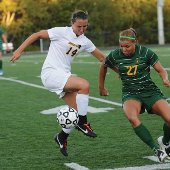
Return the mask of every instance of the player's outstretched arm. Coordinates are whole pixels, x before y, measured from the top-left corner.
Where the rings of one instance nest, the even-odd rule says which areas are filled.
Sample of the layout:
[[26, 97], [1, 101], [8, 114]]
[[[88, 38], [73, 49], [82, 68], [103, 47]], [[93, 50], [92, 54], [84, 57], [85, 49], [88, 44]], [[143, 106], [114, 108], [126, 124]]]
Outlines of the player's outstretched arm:
[[44, 30], [34, 33], [30, 36], [19, 46], [17, 50], [15, 50], [11, 58], [10, 59], [11, 62], [15, 62], [16, 59], [17, 61], [20, 57], [22, 53], [25, 49], [27, 47], [34, 42], [39, 39], [45, 39], [49, 38], [48, 32], [45, 30]]
[[97, 48], [91, 53], [91, 54], [97, 58], [100, 62], [103, 62], [105, 60], [105, 56], [103, 52]]
[[100, 67], [99, 74], [99, 92], [101, 96], [108, 96], [109, 94], [107, 90], [104, 85], [105, 83], [105, 79], [107, 71], [107, 67], [103, 64], [105, 63], [103, 62]]
[[168, 73], [167, 72], [163, 67], [159, 61], [152, 67], [159, 73], [159, 74], [162, 79], [164, 86], [169, 87], [170, 87], [170, 82], [168, 78]]

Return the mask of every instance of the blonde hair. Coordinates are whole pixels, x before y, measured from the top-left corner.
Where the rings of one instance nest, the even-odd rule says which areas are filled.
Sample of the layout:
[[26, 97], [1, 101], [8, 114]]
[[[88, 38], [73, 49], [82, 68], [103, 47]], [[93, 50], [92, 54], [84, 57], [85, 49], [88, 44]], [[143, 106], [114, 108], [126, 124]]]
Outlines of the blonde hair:
[[135, 30], [136, 29], [130, 28], [125, 30], [124, 30], [119, 33], [119, 41], [127, 41], [125, 40], [136, 41], [137, 39], [137, 34]]

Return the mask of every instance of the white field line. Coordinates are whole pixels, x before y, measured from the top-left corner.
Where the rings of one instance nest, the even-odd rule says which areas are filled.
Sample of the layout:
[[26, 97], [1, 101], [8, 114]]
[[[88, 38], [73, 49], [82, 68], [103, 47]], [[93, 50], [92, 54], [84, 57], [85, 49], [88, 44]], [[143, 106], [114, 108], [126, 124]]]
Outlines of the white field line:
[[[47, 90], [45, 87], [38, 85], [30, 83], [24, 82], [26, 81], [17, 80], [13, 78], [9, 78], [3, 77], [0, 76], [0, 80], [3, 80], [10, 81], [25, 85], [38, 88]], [[90, 96], [89, 97], [90, 99], [105, 103], [106, 103], [118, 106], [122, 106], [122, 104], [120, 103], [114, 102], [107, 100], [103, 99]]]
[[166, 71], [170, 71], [170, 68], [165, 68]]
[[137, 167], [138, 166], [134, 167], [129, 167], [123, 168], [109, 169], [104, 169], [107, 170], [160, 170], [164, 169], [169, 170], [170, 166], [169, 162], [168, 164], [158, 164], [148, 165]]
[[89, 98], [94, 100], [97, 101], [105, 103], [114, 105], [118, 106], [122, 106], [122, 104], [120, 103], [114, 102], [107, 100], [103, 99], [90, 96], [89, 97]]
[[[160, 164], [147, 165], [143, 166], [129, 167], [120, 168], [108, 169], [102, 169], [105, 170], [160, 170], [165, 169], [169, 170], [170, 168], [170, 163], [164, 164], [160, 163]], [[66, 166], [74, 170], [91, 170], [86, 167], [78, 165], [80, 164], [75, 163], [65, 163]]]
[[90, 170], [86, 167], [78, 165], [80, 164], [75, 163], [65, 163], [66, 166], [72, 169], [77, 170]]
[[13, 78], [9, 78], [1, 77], [0, 75], [0, 80], [5, 80], [14, 82], [25, 85], [34, 87], [42, 89], [47, 89], [45, 87], [38, 85], [30, 83], [24, 82], [26, 81], [17, 80]]

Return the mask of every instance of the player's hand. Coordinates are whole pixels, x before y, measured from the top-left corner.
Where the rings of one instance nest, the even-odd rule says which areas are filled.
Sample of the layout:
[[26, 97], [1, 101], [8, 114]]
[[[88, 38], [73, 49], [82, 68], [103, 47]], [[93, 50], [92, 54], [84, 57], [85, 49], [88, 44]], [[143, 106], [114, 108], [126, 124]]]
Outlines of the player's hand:
[[16, 50], [13, 54], [11, 58], [10, 57], [10, 62], [14, 62], [20, 58], [21, 54], [21, 53]]
[[99, 88], [100, 95], [103, 96], [108, 96], [109, 94], [106, 88]]
[[163, 82], [164, 86], [169, 87], [170, 87], [170, 82], [167, 78], [166, 80], [163, 80]]

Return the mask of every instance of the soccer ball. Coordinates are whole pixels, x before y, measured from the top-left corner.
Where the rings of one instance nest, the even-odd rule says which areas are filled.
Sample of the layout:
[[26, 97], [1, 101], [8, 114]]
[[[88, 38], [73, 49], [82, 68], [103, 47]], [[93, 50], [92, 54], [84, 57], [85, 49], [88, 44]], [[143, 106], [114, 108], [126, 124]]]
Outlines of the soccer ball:
[[70, 106], [67, 106], [63, 107], [58, 111], [57, 116], [57, 120], [63, 129], [64, 128], [72, 128], [76, 126], [79, 120], [78, 112], [73, 108], [69, 107]]

